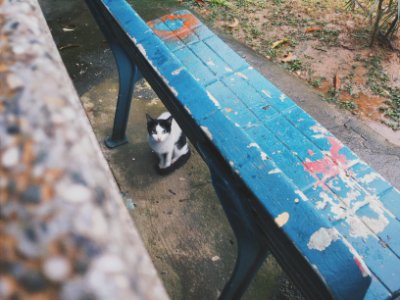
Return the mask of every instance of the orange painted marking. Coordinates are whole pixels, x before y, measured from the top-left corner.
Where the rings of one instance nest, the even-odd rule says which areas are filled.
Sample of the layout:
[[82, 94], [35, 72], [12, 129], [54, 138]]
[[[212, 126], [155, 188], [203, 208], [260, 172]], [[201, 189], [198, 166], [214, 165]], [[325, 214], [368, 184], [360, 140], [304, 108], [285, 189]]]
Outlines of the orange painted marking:
[[[147, 23], [152, 30], [153, 30], [156, 35], [163, 39], [175, 38], [184, 39], [191, 35], [192, 33], [191, 29], [197, 26], [199, 22], [197, 18], [196, 18], [191, 14], [184, 14], [182, 15], [166, 15], [155, 21], [151, 21]], [[183, 24], [179, 29], [173, 31], [167, 30], [162, 30], [156, 29], [156, 24], [163, 23], [167, 21], [173, 21], [175, 20], [182, 20]]]

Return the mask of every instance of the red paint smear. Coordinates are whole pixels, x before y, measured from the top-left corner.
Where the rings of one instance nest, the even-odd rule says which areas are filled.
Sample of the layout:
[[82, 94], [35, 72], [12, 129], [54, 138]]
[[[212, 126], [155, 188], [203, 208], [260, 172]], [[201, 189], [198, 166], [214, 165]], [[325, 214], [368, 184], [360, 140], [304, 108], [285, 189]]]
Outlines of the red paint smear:
[[[164, 39], [175, 38], [185, 39], [193, 33], [190, 29], [196, 27], [199, 21], [191, 14], [184, 14], [182, 15], [168, 15], [164, 16], [157, 20], [148, 22], [149, 27], [153, 30], [155, 34]], [[158, 23], [162, 23], [171, 20], [171, 21], [175, 20], [179, 20], [179, 19], [183, 21], [183, 26], [175, 31], [164, 30], [160, 30], [154, 28]]]
[[356, 264], [360, 270], [362, 274], [364, 277], [368, 275], [368, 274], [367, 270], [365, 270], [363, 265], [359, 259], [360, 258], [354, 257], [354, 260]]
[[310, 149], [309, 148], [308, 153], [311, 157], [312, 156], [314, 155], [314, 152]]
[[[348, 163], [347, 159], [345, 155], [339, 154], [340, 150], [343, 148], [343, 144], [334, 137], [327, 137], [330, 144], [331, 144], [331, 148], [329, 151], [329, 153], [324, 155], [324, 158], [316, 161], [311, 161], [303, 162], [303, 166], [306, 168], [304, 169], [318, 179], [317, 174], [323, 174], [323, 179], [318, 183], [323, 186], [328, 178], [338, 175], [341, 169], [345, 169]], [[311, 156], [315, 153], [311, 150], [307, 150]]]

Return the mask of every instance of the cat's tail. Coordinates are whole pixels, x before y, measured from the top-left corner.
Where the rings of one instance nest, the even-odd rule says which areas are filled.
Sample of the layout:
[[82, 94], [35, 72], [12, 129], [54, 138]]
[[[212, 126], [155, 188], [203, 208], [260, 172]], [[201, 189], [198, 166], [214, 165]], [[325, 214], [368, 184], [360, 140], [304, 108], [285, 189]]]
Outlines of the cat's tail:
[[181, 157], [168, 167], [166, 168], [159, 168], [157, 164], [156, 169], [156, 170], [158, 174], [162, 175], [166, 175], [170, 174], [181, 167], [187, 162], [191, 155], [191, 152], [189, 148], [188, 149], [187, 153], [181, 156]]

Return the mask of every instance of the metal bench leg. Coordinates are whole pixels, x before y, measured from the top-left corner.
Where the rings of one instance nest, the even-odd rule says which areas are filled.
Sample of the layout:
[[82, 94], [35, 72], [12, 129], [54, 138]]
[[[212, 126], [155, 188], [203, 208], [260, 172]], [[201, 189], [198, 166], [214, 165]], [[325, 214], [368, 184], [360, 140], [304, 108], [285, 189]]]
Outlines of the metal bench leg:
[[127, 139], [125, 134], [126, 130], [135, 83], [141, 78], [141, 75], [133, 60], [129, 58], [129, 57], [119, 43], [117, 34], [113, 27], [116, 26], [114, 20], [109, 17], [105, 7], [94, 1], [86, 0], [86, 4], [92, 13], [112, 50], [117, 65], [119, 76], [119, 90], [116, 110], [115, 114], [112, 135], [105, 140], [106, 147], [113, 148], [127, 143]]
[[112, 133], [105, 141], [106, 146], [109, 148], [114, 148], [128, 142], [126, 136], [126, 131], [130, 108], [135, 84], [141, 77], [138, 69], [136, 65], [134, 65], [127, 55], [118, 44], [112, 43], [111, 48], [114, 55], [118, 70], [119, 76], [119, 90], [117, 103]]
[[215, 171], [211, 170], [213, 185], [220, 200], [236, 237], [238, 246], [238, 255], [235, 267], [230, 279], [226, 285], [220, 297], [221, 300], [238, 299], [243, 295], [257, 271], [264, 261], [269, 252], [265, 238], [255, 221], [250, 208], [246, 206], [241, 198], [240, 192], [234, 185], [229, 183], [222, 177], [218, 175]]

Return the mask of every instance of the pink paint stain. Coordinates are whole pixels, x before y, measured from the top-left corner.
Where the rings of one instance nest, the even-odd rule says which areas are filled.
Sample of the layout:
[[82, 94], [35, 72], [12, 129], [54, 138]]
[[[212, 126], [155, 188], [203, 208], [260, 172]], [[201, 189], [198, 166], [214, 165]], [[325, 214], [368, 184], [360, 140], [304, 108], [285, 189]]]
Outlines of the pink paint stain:
[[354, 256], [354, 260], [356, 264], [357, 265], [361, 272], [363, 277], [364, 277], [368, 276], [369, 272], [369, 271], [364, 268], [364, 264], [361, 262], [359, 258], [355, 257]]
[[[345, 155], [339, 153], [342, 148], [343, 148], [343, 144], [334, 137], [326, 137], [331, 145], [331, 147], [328, 153], [324, 154], [324, 158], [316, 161], [307, 161], [302, 163], [306, 171], [310, 173], [314, 177], [318, 179], [318, 185], [324, 186], [326, 181], [330, 178], [339, 174], [340, 171], [347, 169], [348, 161]], [[310, 157], [314, 155], [314, 151], [309, 150]], [[322, 174], [323, 178], [319, 181], [318, 174]]]

